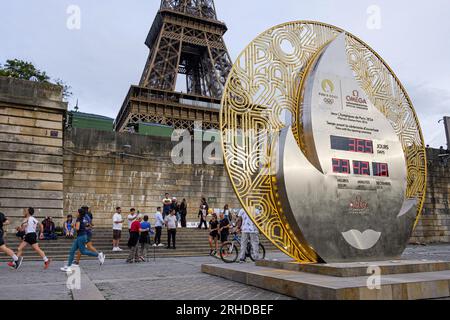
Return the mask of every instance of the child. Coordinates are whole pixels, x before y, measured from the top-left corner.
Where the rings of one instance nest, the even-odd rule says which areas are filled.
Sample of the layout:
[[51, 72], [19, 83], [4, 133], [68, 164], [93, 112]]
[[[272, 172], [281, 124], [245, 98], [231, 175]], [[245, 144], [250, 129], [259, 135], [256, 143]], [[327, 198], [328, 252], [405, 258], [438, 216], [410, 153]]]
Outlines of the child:
[[127, 263], [131, 263], [135, 262], [136, 263], [140, 262], [140, 259], [138, 253], [138, 244], [141, 227], [142, 216], [140, 213], [131, 224], [129, 229], [130, 233], [128, 244], [130, 251], [129, 255], [126, 261]]
[[37, 227], [39, 226], [40, 231], [40, 235], [39, 239], [41, 240], [44, 238], [43, 231], [43, 226], [34, 216], [35, 210], [31, 207], [24, 210], [24, 217], [26, 221], [22, 226], [22, 230], [24, 231], [25, 235], [18, 248], [17, 256], [21, 257], [26, 246], [29, 245], [37, 252], [44, 262], [44, 270], [48, 268], [50, 264], [51, 260], [46, 257], [45, 252], [40, 249], [37, 239]]

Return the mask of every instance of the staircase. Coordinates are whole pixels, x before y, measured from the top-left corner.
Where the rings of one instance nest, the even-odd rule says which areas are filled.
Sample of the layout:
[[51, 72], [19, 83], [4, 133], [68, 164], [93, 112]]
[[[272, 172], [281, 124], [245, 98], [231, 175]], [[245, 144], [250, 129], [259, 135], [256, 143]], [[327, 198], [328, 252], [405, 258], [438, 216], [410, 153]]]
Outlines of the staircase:
[[[161, 240], [165, 246], [156, 248], [149, 247], [149, 258], [153, 258], [154, 253], [156, 258], [168, 257], [204, 256], [209, 255], [208, 230], [190, 229], [180, 229], [177, 230], [177, 237], [176, 250], [166, 249], [167, 241], [167, 232], [163, 229]], [[95, 229], [93, 236], [93, 242], [94, 246], [99, 252], [101, 251], [106, 254], [107, 259], [126, 259], [128, 255], [129, 251], [127, 247], [128, 235], [128, 230], [123, 230], [120, 245], [124, 252], [112, 252], [112, 230], [108, 229]], [[67, 260], [68, 256], [73, 240], [67, 239], [61, 237], [54, 241], [39, 241], [40, 246], [44, 251], [48, 257], [56, 261], [62, 261]], [[8, 234], [5, 238], [6, 245], [13, 250], [16, 251], [19, 244], [19, 239], [12, 234]], [[24, 258], [29, 261], [40, 260], [40, 258], [29, 245], [24, 252]], [[261, 241], [267, 250], [273, 250], [274, 246], [270, 244], [268, 240], [261, 236]], [[0, 261], [10, 261], [9, 257], [0, 252]], [[82, 260], [93, 258], [83, 256]]]

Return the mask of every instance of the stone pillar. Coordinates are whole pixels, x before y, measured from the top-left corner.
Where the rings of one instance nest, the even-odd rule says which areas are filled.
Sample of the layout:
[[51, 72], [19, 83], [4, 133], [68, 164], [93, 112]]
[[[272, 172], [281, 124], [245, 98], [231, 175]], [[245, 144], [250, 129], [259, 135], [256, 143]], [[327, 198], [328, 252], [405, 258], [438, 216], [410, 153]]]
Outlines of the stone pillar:
[[34, 207], [36, 211], [36, 217], [40, 219], [46, 216], [53, 216], [56, 224], [60, 225], [63, 215], [63, 123], [64, 115], [67, 109], [67, 103], [62, 101], [62, 91], [58, 86], [10, 78], [0, 77], [0, 211], [6, 214], [10, 219], [12, 223], [8, 231], [12, 232], [22, 216], [23, 207]]

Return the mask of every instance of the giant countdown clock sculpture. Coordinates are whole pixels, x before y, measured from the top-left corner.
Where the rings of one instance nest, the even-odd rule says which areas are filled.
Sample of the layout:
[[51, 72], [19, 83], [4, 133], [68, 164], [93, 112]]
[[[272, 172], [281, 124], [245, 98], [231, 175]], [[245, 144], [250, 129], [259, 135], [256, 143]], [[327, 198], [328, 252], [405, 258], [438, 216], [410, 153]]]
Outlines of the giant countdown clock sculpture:
[[302, 263], [353, 261], [369, 261], [395, 259], [401, 256], [418, 221], [424, 200], [426, 181], [426, 155], [420, 126], [411, 102], [403, 86], [385, 62], [366, 44], [351, 34], [333, 26], [315, 22], [300, 21], [277, 26], [261, 34], [241, 53], [230, 73], [222, 101], [221, 120], [222, 140], [226, 167], [236, 193], [241, 203], [263, 234], [281, 250]]

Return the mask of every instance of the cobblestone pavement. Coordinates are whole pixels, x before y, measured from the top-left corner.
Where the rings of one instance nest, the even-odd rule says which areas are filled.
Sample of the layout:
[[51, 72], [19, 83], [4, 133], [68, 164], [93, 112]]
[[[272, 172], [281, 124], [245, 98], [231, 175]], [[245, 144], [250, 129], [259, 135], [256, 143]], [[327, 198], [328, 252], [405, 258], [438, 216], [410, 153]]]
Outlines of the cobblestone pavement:
[[[187, 300], [219, 299], [232, 300], [261, 300], [291, 299], [285, 296], [235, 282], [201, 273], [200, 266], [205, 263], [221, 263], [217, 259], [210, 257], [191, 257], [187, 258], [162, 258], [147, 263], [128, 265], [121, 260], [107, 260], [105, 265], [101, 269], [95, 261], [84, 261], [81, 266], [85, 273], [106, 299], [119, 300], [125, 299], [130, 300], [136, 299]], [[72, 300], [72, 295], [66, 286], [66, 275], [58, 270], [64, 263], [55, 261], [47, 271], [42, 270], [42, 263], [25, 261], [20, 271], [11, 271], [4, 263], [0, 265], [0, 300], [29, 299], [60, 300]], [[405, 259], [420, 259], [450, 261], [450, 245], [432, 245], [428, 246], [412, 246], [407, 249], [403, 257]], [[274, 259], [287, 259], [282, 253], [270, 253], [267, 258]]]

